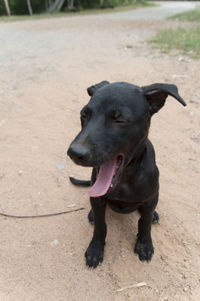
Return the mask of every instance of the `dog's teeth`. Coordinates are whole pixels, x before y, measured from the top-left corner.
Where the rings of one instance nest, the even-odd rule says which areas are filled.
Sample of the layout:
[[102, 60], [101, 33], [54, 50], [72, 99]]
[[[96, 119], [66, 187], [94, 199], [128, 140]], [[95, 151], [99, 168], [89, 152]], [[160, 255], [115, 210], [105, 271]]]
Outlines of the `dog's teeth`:
[[112, 189], [113, 185], [113, 184], [111, 184], [110, 186]]

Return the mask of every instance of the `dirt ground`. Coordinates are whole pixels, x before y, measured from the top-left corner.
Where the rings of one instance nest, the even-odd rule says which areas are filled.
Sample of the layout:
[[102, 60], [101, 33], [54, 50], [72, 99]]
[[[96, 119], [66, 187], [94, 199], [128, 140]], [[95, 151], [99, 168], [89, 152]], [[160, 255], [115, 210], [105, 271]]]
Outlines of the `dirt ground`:
[[[200, 75], [199, 60], [193, 60], [186, 56], [174, 53], [170, 55], [162, 54], [157, 50], [151, 48], [147, 41], [159, 28], [177, 26], [177, 22], [167, 21], [135, 21], [89, 16], [91, 17], [74, 17], [0, 24], [1, 35], [0, 68], [0, 204], [0, 212], [16, 215], [34, 215], [58, 212], [84, 207], [85, 210], [64, 215], [34, 219], [19, 219], [0, 217], [0, 301], [7, 301], [99, 301], [152, 301], [156, 300], [191, 301], [200, 300], [200, 199], [199, 195], [200, 175]], [[87, 214], [90, 208], [87, 189], [77, 188], [71, 185], [68, 180], [69, 174], [84, 179], [89, 179], [91, 169], [75, 166], [66, 155], [67, 147], [80, 128], [79, 111], [89, 98], [86, 92], [87, 87], [102, 80], [117, 81], [126, 81], [140, 85], [145, 85], [157, 82], [174, 83], [179, 87], [180, 94], [188, 104], [185, 109], [177, 101], [169, 97], [164, 108], [152, 120], [150, 137], [156, 149], [157, 161], [160, 171], [160, 200], [157, 208], [160, 215], [160, 225], [153, 225], [152, 232], [155, 252], [151, 263], [141, 263], [132, 250], [136, 239], [138, 214], [119, 215], [107, 209], [108, 234], [103, 264], [93, 271], [85, 267], [84, 252], [92, 236], [92, 226], [88, 225]], [[146, 281], [146, 286], [116, 292], [119, 288]]]

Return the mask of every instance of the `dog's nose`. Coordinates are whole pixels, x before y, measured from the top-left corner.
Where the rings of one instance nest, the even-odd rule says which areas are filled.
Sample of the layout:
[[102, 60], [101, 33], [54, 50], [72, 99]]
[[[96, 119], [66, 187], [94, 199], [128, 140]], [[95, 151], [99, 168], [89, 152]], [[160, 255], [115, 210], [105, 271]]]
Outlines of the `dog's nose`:
[[87, 162], [88, 158], [89, 158], [89, 154], [90, 154], [88, 149], [85, 147], [79, 144], [74, 144], [74, 145], [72, 144], [69, 148], [67, 152], [68, 156], [77, 163], [82, 163]]

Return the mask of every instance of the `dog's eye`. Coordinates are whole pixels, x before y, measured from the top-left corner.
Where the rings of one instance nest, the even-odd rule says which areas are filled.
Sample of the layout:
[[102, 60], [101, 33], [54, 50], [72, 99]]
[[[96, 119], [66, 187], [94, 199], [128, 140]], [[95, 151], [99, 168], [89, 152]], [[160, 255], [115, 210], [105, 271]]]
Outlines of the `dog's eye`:
[[121, 117], [116, 119], [113, 121], [116, 123], [125, 123], [127, 121]]
[[87, 111], [83, 111], [83, 113], [82, 111], [80, 115], [81, 123], [82, 127], [83, 127], [87, 124], [89, 117], [89, 115]]
[[116, 123], [125, 123], [127, 120], [123, 117], [119, 111], [117, 111], [113, 113], [112, 118], [113, 122]]
[[80, 119], [81, 119], [81, 123], [82, 127], [86, 124], [87, 118], [86, 114], [81, 114]]
[[92, 115], [92, 109], [87, 106], [86, 106], [81, 110], [80, 115], [80, 116], [82, 127], [86, 125]]
[[86, 114], [81, 114], [80, 117], [82, 121], [83, 119], [83, 121], [87, 119], [87, 118]]

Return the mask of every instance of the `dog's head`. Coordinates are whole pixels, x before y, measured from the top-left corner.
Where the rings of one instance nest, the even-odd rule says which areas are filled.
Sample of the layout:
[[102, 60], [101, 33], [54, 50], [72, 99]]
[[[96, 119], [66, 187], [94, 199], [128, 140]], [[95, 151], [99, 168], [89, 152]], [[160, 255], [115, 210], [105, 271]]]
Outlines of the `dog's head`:
[[76, 164], [87, 166], [99, 166], [105, 162], [110, 160], [120, 153], [129, 155], [129, 153], [135, 150], [147, 137], [150, 124], [150, 120], [152, 115], [157, 112], [164, 106], [166, 98], [170, 95], [179, 101], [181, 104], [186, 105], [182, 98], [179, 96], [177, 87], [175, 85], [163, 84], [155, 84], [143, 87], [139, 87], [125, 82], [114, 83], [110, 84], [106, 80], [87, 89], [88, 93], [91, 98], [89, 102], [81, 111], [81, 122], [82, 128], [80, 132], [71, 144], [68, 151], [68, 155], [73, 159]]
[[[68, 150], [68, 154], [75, 163], [84, 166], [100, 167], [105, 164], [109, 164], [113, 170], [125, 162], [128, 162], [129, 158], [139, 151], [145, 143], [150, 125], [150, 120], [152, 115], [160, 110], [164, 106], [166, 98], [170, 95], [179, 101], [181, 104], [186, 105], [182, 98], [179, 96], [177, 87], [175, 85], [163, 84], [154, 84], [149, 86], [141, 87], [124, 82], [114, 83], [110, 84], [107, 80], [92, 86], [87, 89], [88, 93], [91, 98], [89, 102], [81, 111], [81, 122], [82, 128], [80, 132], [71, 144]], [[109, 169], [110, 167], [105, 167]]]

